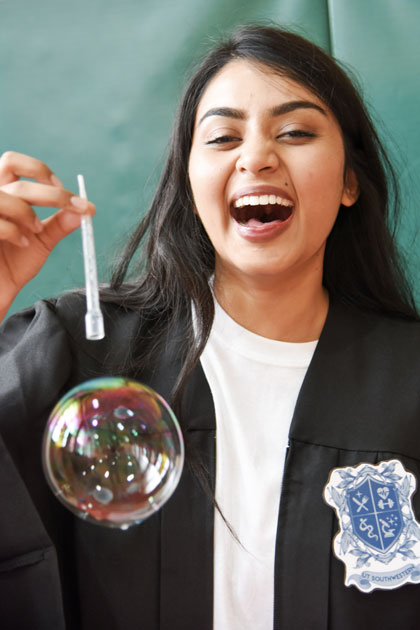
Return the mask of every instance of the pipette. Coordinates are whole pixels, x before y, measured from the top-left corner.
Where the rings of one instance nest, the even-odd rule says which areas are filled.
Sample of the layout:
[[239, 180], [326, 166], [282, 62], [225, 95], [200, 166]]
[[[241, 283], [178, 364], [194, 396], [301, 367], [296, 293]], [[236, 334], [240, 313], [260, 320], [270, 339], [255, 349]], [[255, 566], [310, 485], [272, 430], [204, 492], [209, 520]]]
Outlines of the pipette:
[[[82, 215], [81, 225], [85, 278], [87, 311], [85, 317], [85, 332], [87, 340], [99, 340], [105, 337], [103, 318], [99, 303], [99, 296], [96, 259], [93, 229], [92, 221], [90, 215]], [[79, 174], [77, 177], [79, 189], [79, 196], [83, 199], [87, 200], [86, 188], [83, 175]]]

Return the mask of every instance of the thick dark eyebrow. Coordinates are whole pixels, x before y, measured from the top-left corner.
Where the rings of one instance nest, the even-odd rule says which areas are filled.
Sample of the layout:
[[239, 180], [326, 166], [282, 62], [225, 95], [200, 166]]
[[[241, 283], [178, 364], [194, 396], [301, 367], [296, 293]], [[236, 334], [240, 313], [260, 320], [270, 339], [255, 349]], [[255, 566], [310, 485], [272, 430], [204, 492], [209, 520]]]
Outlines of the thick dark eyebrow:
[[[314, 109], [327, 117], [327, 112], [320, 106], [310, 101], [305, 101], [290, 101], [274, 107], [270, 111], [270, 115], [273, 117], [280, 116], [289, 113], [298, 109]], [[217, 107], [209, 109], [200, 119], [198, 124], [202, 123], [205, 118], [212, 116], [218, 116], [236, 119], [239, 120], [244, 120], [246, 116], [244, 111], [227, 107]]]
[[226, 107], [215, 107], [217, 108], [212, 108], [205, 113], [201, 118], [198, 123], [198, 125], [202, 123], [205, 118], [212, 116], [218, 116], [231, 118], [241, 120], [245, 119], [245, 114], [242, 110], [234, 109]]
[[273, 117], [283, 115], [289, 113], [298, 109], [314, 109], [319, 112], [326, 116], [327, 116], [327, 111], [317, 104], [310, 101], [291, 101], [275, 107], [270, 112]]

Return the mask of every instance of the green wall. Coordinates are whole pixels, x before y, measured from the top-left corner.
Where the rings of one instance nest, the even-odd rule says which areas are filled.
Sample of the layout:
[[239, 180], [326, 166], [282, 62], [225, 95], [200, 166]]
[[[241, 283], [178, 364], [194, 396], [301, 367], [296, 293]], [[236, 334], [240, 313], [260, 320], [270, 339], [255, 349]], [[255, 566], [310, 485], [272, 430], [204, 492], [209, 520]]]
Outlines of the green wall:
[[[49, 164], [68, 188], [76, 190], [76, 173], [84, 173], [89, 196], [99, 209], [94, 221], [101, 279], [106, 279], [109, 266], [130, 228], [147, 207], [160, 171], [175, 110], [188, 69], [213, 38], [240, 23], [271, 20], [297, 29], [353, 68], [376, 117], [384, 122], [381, 126], [385, 140], [393, 150], [396, 143], [401, 147], [396, 153], [400, 164], [405, 210], [400, 239], [410, 261], [410, 270], [419, 287], [416, 229], [420, 194], [420, 124], [420, 84], [419, 77], [420, 47], [417, 42], [420, 20], [420, 0], [183, 0], [179, 2], [167, 0], [0, 0], [0, 152], [11, 149], [36, 156]], [[59, 245], [42, 271], [18, 296], [11, 310], [24, 307], [37, 299], [83, 284], [80, 235], [77, 231]], [[49, 210], [41, 209], [41, 216], [47, 216]]]

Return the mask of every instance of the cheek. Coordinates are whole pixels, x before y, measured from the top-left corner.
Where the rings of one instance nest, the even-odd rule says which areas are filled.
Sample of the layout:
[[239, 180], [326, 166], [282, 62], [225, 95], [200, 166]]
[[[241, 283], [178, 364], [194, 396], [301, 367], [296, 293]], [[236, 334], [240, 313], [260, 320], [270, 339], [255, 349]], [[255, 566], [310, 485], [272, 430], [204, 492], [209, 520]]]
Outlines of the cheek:
[[297, 189], [299, 200], [310, 204], [314, 212], [319, 213], [335, 213], [338, 209], [340, 205], [344, 187], [344, 160], [336, 157], [332, 159], [328, 155], [323, 157], [319, 157], [316, 164], [312, 163], [307, 165], [307, 168], [301, 168], [297, 178]]
[[218, 177], [216, 169], [209, 167], [207, 162], [196, 158], [198, 157], [191, 152], [191, 158], [189, 166], [189, 179], [194, 201], [194, 212], [199, 218], [212, 243], [219, 229], [220, 215], [219, 209], [221, 204], [222, 195], [217, 187]]
[[205, 212], [211, 208], [219, 207], [223, 204], [227, 178], [223, 166], [213, 164], [208, 160], [204, 160], [192, 153], [189, 168], [189, 179], [195, 203], [199, 214]]
[[221, 185], [224, 172], [223, 166], [219, 164], [215, 164], [210, 160], [205, 160], [195, 159], [190, 163], [189, 172], [190, 180], [193, 186], [193, 181], [197, 186], [204, 186], [209, 184], [209, 183]]
[[232, 151], [226, 151], [214, 150], [197, 142], [193, 143], [191, 149], [189, 158], [188, 169], [190, 176], [198, 181], [204, 179], [207, 181], [217, 182], [221, 183], [221, 180], [227, 179], [235, 167], [235, 157]]

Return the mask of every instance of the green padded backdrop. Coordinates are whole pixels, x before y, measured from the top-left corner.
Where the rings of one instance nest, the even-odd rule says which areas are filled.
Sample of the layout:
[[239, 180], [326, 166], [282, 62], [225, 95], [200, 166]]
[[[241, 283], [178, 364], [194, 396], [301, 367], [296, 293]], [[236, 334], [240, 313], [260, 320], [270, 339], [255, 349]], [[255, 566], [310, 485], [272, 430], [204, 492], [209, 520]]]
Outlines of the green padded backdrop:
[[[400, 240], [409, 260], [410, 270], [420, 292], [416, 235], [420, 188], [419, 127], [420, 93], [420, 47], [417, 40], [420, 23], [420, 0], [153, 0], [0, 0], [0, 152], [11, 149], [39, 157], [50, 165], [68, 188], [76, 190], [76, 175], [81, 171], [85, 176], [88, 193], [98, 209], [94, 224], [101, 279], [106, 280], [109, 266], [129, 230], [147, 207], [159, 174], [173, 117], [186, 75], [192, 63], [209, 46], [209, 41], [238, 24], [255, 21], [273, 21], [286, 25], [311, 38], [353, 69], [382, 131], [386, 143], [395, 153], [401, 168], [404, 208]], [[37, 299], [83, 284], [80, 235], [78, 231], [58, 245], [42, 271], [18, 296], [10, 312], [28, 305]], [[41, 209], [40, 215], [46, 217], [49, 209]]]

